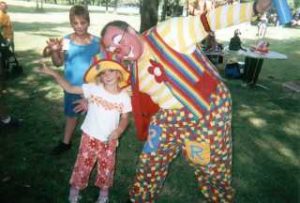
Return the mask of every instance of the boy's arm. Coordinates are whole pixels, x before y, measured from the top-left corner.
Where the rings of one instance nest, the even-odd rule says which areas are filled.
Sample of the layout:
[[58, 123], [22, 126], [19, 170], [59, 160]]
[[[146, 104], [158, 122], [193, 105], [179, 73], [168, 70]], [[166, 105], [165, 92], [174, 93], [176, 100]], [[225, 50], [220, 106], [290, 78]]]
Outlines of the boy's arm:
[[53, 64], [58, 67], [63, 65], [64, 61], [64, 53], [61, 51], [53, 51], [51, 55], [51, 59]]
[[119, 124], [117, 128], [111, 133], [109, 138], [110, 140], [114, 139], [118, 139], [120, 137], [127, 127], [129, 122], [129, 113], [122, 113], [121, 115]]
[[52, 76], [56, 81], [63, 89], [69, 93], [76, 94], [83, 94], [83, 91], [81, 87], [73, 86], [67, 81], [56, 71], [48, 67], [43, 63], [39, 70], [38, 71], [45, 74]]
[[53, 64], [58, 67], [62, 65], [63, 65], [64, 61], [64, 53], [62, 49], [62, 40], [51, 38], [47, 41], [47, 46], [45, 47], [43, 51], [43, 56], [45, 57], [49, 57], [50, 55]]

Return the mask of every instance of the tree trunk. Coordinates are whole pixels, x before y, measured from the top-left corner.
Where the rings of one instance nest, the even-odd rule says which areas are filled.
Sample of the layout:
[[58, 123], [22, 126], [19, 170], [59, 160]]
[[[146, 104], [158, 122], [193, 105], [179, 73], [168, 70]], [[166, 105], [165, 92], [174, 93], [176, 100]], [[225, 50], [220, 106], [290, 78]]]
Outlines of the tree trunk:
[[43, 0], [36, 0], [36, 10], [39, 11], [43, 11]]
[[140, 8], [141, 20], [141, 24], [140, 31], [141, 33], [147, 30], [157, 24], [158, 20], [158, 12], [159, 0], [143, 0]]
[[118, 0], [115, 0], [114, 3], [114, 12], [116, 13], [117, 12], [118, 4]]
[[166, 19], [168, 6], [168, 0], [163, 0], [162, 12], [161, 17], [161, 21], [164, 21]]
[[83, 3], [84, 6], [87, 10], [88, 8], [89, 0], [84, 0]]
[[296, 9], [300, 7], [300, 1], [298, 0], [294, 0], [294, 8]]
[[108, 0], [106, 0], [105, 4], [106, 2], [106, 12], [108, 12]]

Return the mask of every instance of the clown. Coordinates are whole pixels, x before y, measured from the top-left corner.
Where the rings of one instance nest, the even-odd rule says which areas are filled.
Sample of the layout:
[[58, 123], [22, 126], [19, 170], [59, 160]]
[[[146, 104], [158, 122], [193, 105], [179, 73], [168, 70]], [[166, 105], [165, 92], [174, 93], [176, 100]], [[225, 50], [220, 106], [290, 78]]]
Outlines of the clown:
[[130, 198], [132, 202], [154, 202], [158, 197], [168, 172], [168, 166], [180, 152], [194, 169], [201, 192], [209, 202], [233, 202], [233, 189], [231, 185], [232, 148], [231, 131], [231, 100], [230, 93], [213, 66], [202, 53], [196, 47], [196, 43], [205, 38], [209, 32], [246, 21], [250, 21], [252, 13], [256, 14], [265, 11], [271, 4], [271, 0], [261, 0], [253, 4], [249, 3], [228, 5], [220, 7], [200, 16], [193, 16], [173, 18], [158, 25], [140, 35], [124, 21], [114, 21], [107, 24], [103, 29], [101, 35], [106, 50], [116, 53], [116, 57], [124, 61], [130, 69], [132, 77], [132, 101], [133, 111], [138, 137], [141, 140], [147, 139], [139, 159], [134, 183], [130, 190]]

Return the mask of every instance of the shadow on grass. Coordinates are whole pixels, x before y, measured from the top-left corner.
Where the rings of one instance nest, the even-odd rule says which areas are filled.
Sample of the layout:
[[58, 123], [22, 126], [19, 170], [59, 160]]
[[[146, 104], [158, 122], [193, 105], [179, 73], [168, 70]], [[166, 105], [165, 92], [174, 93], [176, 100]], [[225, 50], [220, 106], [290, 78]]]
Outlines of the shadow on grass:
[[[35, 7], [27, 7], [11, 5], [9, 8], [9, 12], [12, 13], [19, 13], [30, 14], [35, 13], [40, 14], [55, 13], [59, 13], [64, 12], [68, 13], [71, 6], [67, 5], [64, 5], [67, 7], [50, 8], [38, 9], [34, 6]], [[96, 10], [94, 9], [90, 9], [89, 7], [89, 12], [90, 14], [97, 13], [107, 13], [112, 14], [114, 13], [125, 16], [132, 15], [139, 15], [139, 14], [127, 12], [118, 11], [114, 11], [114, 9], [110, 8], [107, 12], [105, 8], [102, 6], [98, 8]]]
[[45, 8], [42, 10], [36, 8], [36, 6], [31, 7], [27, 7], [12, 5], [10, 5], [9, 8], [9, 12], [12, 13], [22, 13], [26, 14], [29, 13], [27, 14], [31, 13], [30, 14], [35, 13], [39, 13], [56, 12], [68, 12], [69, 10], [69, 8], [65, 7], [67, 8]]
[[[57, 22], [59, 23], [27, 23], [21, 22], [23, 23], [18, 22], [14, 22], [14, 24], [15, 28], [13, 29], [17, 32], [21, 32], [19, 31], [26, 32], [32, 32], [30, 33], [38, 32], [43, 32], [43, 31], [48, 33], [52, 33], [52, 31], [55, 31], [60, 28], [64, 27], [68, 27], [70, 26], [69, 22], [61, 23]], [[40, 33], [36, 33], [38, 34]]]
[[298, 37], [282, 42], [275, 40], [267, 40], [271, 42], [271, 50], [275, 50], [288, 55], [289, 60], [275, 60], [265, 59], [263, 67], [258, 82], [267, 86], [269, 90], [262, 89], [258, 87], [252, 89], [242, 87], [240, 80], [232, 80], [226, 81], [229, 87], [233, 98], [233, 162], [234, 184], [237, 191], [236, 202], [297, 202], [299, 199], [298, 187], [299, 189], [299, 173], [295, 172], [300, 170], [299, 153], [299, 141], [300, 143], [299, 125], [300, 121], [298, 116], [300, 111], [299, 100], [288, 97], [285, 97], [285, 93], [282, 88], [282, 83], [287, 80], [299, 79], [300, 71], [298, 67], [299, 61], [299, 54], [292, 49], [295, 43], [300, 41]]

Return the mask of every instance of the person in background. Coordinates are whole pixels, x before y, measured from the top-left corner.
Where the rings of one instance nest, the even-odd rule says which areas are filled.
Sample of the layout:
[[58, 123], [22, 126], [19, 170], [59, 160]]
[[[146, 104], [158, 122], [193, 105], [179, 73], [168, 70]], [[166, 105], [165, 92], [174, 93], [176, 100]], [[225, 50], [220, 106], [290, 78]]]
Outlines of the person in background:
[[206, 38], [205, 37], [204, 43], [204, 47], [203, 47], [205, 52], [217, 52], [222, 50], [222, 44], [218, 43], [216, 39], [215, 34], [214, 32], [210, 32]]
[[69, 83], [57, 72], [44, 65], [38, 70], [42, 73], [52, 76], [64, 90], [73, 94], [83, 94], [88, 102], [87, 114], [81, 127], [83, 132], [77, 158], [70, 181], [71, 186], [69, 196], [70, 203], [78, 203], [80, 198], [79, 192], [87, 187], [90, 175], [97, 161], [97, 172], [95, 185], [100, 188], [99, 195], [96, 203], [108, 203], [109, 195], [109, 189], [113, 183], [113, 177], [115, 169], [116, 149], [118, 145], [118, 140], [126, 128], [129, 122], [129, 113], [131, 109], [130, 97], [127, 91], [121, 88], [128, 86], [129, 74], [120, 64], [110, 60], [102, 60], [98, 63], [92, 65], [85, 75], [85, 80], [87, 83], [80, 86], [73, 86]]
[[[12, 23], [9, 16], [7, 10], [8, 12], [8, 7], [6, 3], [7, 2], [1, 1], [0, 4], [0, 26], [1, 34], [3, 38], [5, 41], [5, 45], [11, 47], [13, 52], [14, 50], [14, 41], [13, 43], [14, 36]], [[2, 41], [1, 43], [3, 43]]]
[[[93, 35], [88, 32], [88, 30], [90, 23], [89, 11], [83, 6], [79, 5], [74, 5], [69, 12], [69, 16], [70, 24], [74, 31], [74, 32], [63, 37], [63, 39], [49, 39], [46, 46], [43, 51], [44, 57], [51, 56], [52, 61], [55, 66], [59, 66], [64, 65], [64, 78], [72, 85], [80, 87], [83, 82], [83, 78], [86, 71], [92, 62], [92, 57], [100, 51], [100, 41], [99, 37]], [[75, 101], [80, 99], [81, 95], [71, 94], [65, 91], [64, 98], [64, 112], [66, 117], [66, 121], [63, 140], [53, 149], [52, 154], [58, 155], [70, 149], [71, 147], [71, 140], [75, 129], [77, 125], [79, 113], [77, 113], [73, 110]]]
[[123, 21], [112, 21], [105, 25], [101, 33], [103, 45], [108, 51], [116, 53], [118, 58], [123, 59], [128, 65], [132, 73], [132, 104], [134, 120], [136, 127], [137, 135], [140, 140], [147, 140], [139, 157], [134, 181], [129, 191], [130, 201], [138, 203], [145, 202], [154, 202], [158, 199], [169, 170], [169, 166], [178, 155], [182, 154], [187, 162], [192, 166], [199, 185], [198, 189], [204, 196], [208, 202], [234, 202], [234, 190], [232, 186], [232, 158], [231, 117], [231, 98], [229, 90], [224, 83], [215, 68], [208, 60], [201, 51], [197, 49], [196, 43], [202, 40], [212, 31], [251, 20], [251, 15], [263, 12], [271, 6], [271, 0], [260, 0], [254, 3], [232, 4], [215, 8], [213, 12], [209, 12], [201, 18], [197, 16], [178, 17], [163, 21], [140, 36], [133, 27]]
[[[4, 103], [4, 85], [6, 77], [5, 74], [5, 69], [3, 60], [6, 60], [1, 57], [4, 57], [1, 52], [0, 75], [0, 128], [15, 127], [19, 127], [20, 125], [20, 120], [16, 118], [11, 116], [8, 112], [7, 106]], [[10, 17], [7, 12], [8, 8], [7, 4], [1, 0], [0, 5], [0, 29], [1, 33], [0, 34], [2, 39], [1, 42], [1, 46], [5, 46], [12, 47], [12, 49], [14, 49], [13, 44], [13, 29]]]
[[239, 37], [241, 34], [240, 30], [238, 29], [237, 28], [234, 32], [234, 36], [230, 39], [229, 48], [229, 50], [236, 51], [240, 50], [240, 49], [245, 51], [247, 50], [242, 47], [242, 43], [240, 37]]
[[207, 37], [203, 40], [203, 50], [209, 60], [215, 65], [222, 63], [223, 63], [223, 56], [222, 52], [223, 50], [223, 46], [222, 44], [217, 42], [216, 37], [214, 32], [210, 32]]
[[294, 12], [293, 18], [291, 22], [291, 25], [294, 26], [300, 26], [300, 8], [298, 8], [297, 10], [296, 8], [295, 14]]
[[267, 13], [264, 13], [260, 18], [260, 19], [257, 25], [258, 30], [257, 31], [257, 36], [260, 38], [265, 38], [265, 37], [267, 30], [268, 22]]

